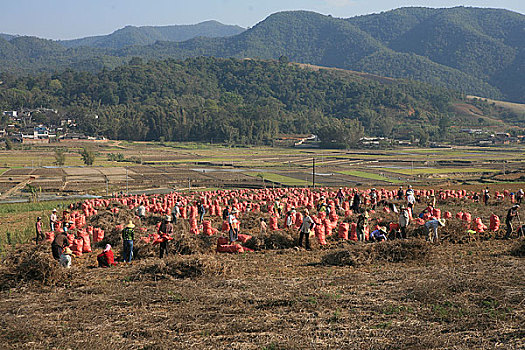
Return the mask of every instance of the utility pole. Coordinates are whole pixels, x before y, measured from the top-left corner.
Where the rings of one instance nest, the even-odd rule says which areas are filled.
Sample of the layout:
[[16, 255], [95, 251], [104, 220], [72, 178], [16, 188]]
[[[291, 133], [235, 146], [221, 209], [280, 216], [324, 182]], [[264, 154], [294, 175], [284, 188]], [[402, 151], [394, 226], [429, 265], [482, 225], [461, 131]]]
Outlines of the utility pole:
[[312, 167], [312, 186], [315, 190], [315, 158], [311, 159], [313, 160]]
[[126, 195], [129, 195], [129, 191], [128, 180], [128, 169], [126, 166]]

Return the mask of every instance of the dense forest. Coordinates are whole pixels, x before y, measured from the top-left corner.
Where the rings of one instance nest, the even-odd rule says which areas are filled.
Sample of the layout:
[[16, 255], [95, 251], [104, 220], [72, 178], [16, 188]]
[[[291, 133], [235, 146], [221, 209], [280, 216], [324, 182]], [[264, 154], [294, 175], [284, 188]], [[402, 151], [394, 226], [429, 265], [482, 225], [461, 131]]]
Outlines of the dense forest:
[[279, 134], [302, 134], [317, 133], [334, 146], [351, 146], [364, 134], [377, 136], [418, 137], [440, 139], [445, 136], [451, 117], [449, 110], [450, 103], [462, 97], [458, 93], [415, 82], [364, 76], [347, 71], [323, 69], [311, 69], [288, 63], [285, 57], [278, 61], [223, 59], [202, 57], [181, 61], [171, 60], [143, 62], [139, 57], [114, 70], [105, 70], [97, 74], [68, 70], [54, 75], [42, 74], [35, 76], [18, 77], [4, 73], [0, 77], [0, 109], [28, 108], [41, 106], [56, 108], [75, 119], [82, 130], [93, 135], [102, 135], [113, 139], [223, 142], [241, 144], [268, 144]]
[[403, 8], [378, 14], [341, 19], [305, 11], [275, 13], [250, 29], [229, 37], [200, 37], [182, 42], [171, 42], [158, 31], [127, 27], [100, 40], [96, 38], [81, 39], [74, 44], [24, 37], [0, 37], [0, 70], [19, 74], [60, 71], [67, 68], [93, 72], [114, 68], [128, 62], [133, 57], [156, 60], [169, 58], [180, 59], [202, 56], [275, 59], [285, 55], [292, 61], [367, 72], [384, 76], [412, 79], [474, 95], [525, 102], [525, 72], [525, 16], [509, 10], [457, 7], [441, 9], [419, 8]]

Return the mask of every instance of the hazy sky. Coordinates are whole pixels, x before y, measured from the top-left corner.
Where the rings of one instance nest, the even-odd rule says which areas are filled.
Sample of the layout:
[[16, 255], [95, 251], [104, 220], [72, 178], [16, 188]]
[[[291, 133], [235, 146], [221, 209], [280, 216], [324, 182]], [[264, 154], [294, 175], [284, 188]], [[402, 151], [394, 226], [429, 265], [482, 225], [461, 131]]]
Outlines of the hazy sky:
[[110, 33], [127, 25], [156, 25], [193, 24], [207, 20], [214, 19], [226, 24], [235, 24], [245, 27], [251, 27], [273, 13], [285, 10], [309, 10], [338, 17], [347, 17], [384, 11], [404, 6], [446, 7], [465, 6], [504, 8], [525, 14], [525, 0], [418, 0], [262, 0], [86, 0], [0, 0], [0, 33], [30, 35], [52, 39], [69, 39]]

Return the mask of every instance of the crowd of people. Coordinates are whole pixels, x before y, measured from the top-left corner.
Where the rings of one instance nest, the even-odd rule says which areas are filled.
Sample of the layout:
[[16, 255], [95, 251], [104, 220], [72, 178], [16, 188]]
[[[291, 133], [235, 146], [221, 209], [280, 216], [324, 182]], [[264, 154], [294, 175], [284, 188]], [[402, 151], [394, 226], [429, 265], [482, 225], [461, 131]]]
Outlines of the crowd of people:
[[[447, 224], [446, 219], [436, 215], [436, 206], [437, 198], [443, 198], [441, 191], [431, 195], [422, 195], [420, 191], [416, 192], [410, 184], [407, 189], [400, 187], [389, 199], [375, 188], [364, 191], [339, 188], [338, 192], [329, 192], [331, 196], [322, 195], [314, 206], [302, 209], [300, 216], [294, 205], [290, 207], [286, 199], [277, 197], [267, 204], [267, 211], [271, 214], [270, 229], [275, 230], [278, 224], [276, 220], [283, 219], [282, 228], [289, 229], [297, 228], [297, 246], [311, 250], [310, 239], [319, 221], [318, 217], [328, 217], [332, 214], [345, 212], [345, 208], [352, 211], [357, 241], [367, 241], [376, 242], [394, 239], [408, 239], [408, 228], [415, 219], [426, 231], [428, 241], [434, 244], [440, 243], [439, 230]], [[64, 210], [60, 219], [55, 208], [49, 216], [49, 229], [55, 233], [51, 246], [52, 257], [65, 267], [70, 267], [72, 253], [67, 235], [71, 223], [69, 209]], [[169, 244], [175, 231], [175, 226], [182, 217], [181, 212], [187, 210], [179, 200], [170, 207], [169, 215], [162, 215], [161, 221], [157, 228], [157, 237], [154, 243], [159, 245], [159, 257], [163, 258], [169, 255]], [[520, 205], [525, 197], [521, 189], [515, 193], [507, 193], [512, 203], [505, 218], [506, 229], [504, 238], [509, 239], [515, 231], [520, 238], [525, 231], [519, 216]], [[239, 211], [235, 205], [227, 205], [220, 214], [227, 229], [229, 244], [234, 244], [239, 240], [240, 224]], [[121, 258], [125, 265], [133, 260], [133, 246], [135, 238], [135, 225], [131, 219], [121, 230], [122, 245]], [[381, 206], [387, 212], [395, 213], [398, 222], [390, 222], [388, 226], [371, 223], [371, 214]], [[117, 265], [111, 245], [107, 244], [97, 258], [98, 266], [105, 268]], [[491, 203], [491, 194], [488, 187], [479, 193], [473, 192], [469, 197], [473, 202], [482, 202], [485, 206]], [[208, 209], [201, 200], [194, 204], [199, 223], [203, 224]], [[42, 217], [38, 217], [35, 226], [37, 244], [45, 239]], [[141, 220], [149, 214], [144, 202], [139, 202], [135, 208], [136, 219]], [[269, 229], [265, 217], [260, 217], [260, 234], [265, 235]], [[499, 192], [493, 203], [503, 203]], [[297, 217], [302, 217], [298, 226], [296, 222]], [[516, 231], [513, 224], [517, 221], [518, 225]], [[248, 203], [245, 209], [249, 209], [252, 204]], [[318, 216], [311, 215], [313, 210]], [[60, 225], [60, 230], [55, 229]], [[420, 212], [416, 211], [419, 206]]]

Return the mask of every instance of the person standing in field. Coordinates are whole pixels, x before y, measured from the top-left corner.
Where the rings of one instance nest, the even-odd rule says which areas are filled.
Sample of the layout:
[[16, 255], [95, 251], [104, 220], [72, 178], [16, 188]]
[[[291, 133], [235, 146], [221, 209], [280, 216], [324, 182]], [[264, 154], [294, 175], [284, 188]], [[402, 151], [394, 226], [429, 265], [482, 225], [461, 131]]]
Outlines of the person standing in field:
[[122, 231], [123, 249], [123, 258], [124, 262], [126, 262], [130, 263], [132, 259], [133, 255], [134, 230], [135, 226], [131, 220], [130, 220], [128, 224], [126, 226]]
[[262, 235], [266, 234], [267, 230], [267, 224], [264, 218], [260, 218], [260, 234]]
[[173, 225], [176, 225], [177, 222], [177, 218], [180, 217], [180, 209], [181, 203], [177, 201], [173, 208], [171, 212], [172, 222]]
[[234, 208], [228, 216], [229, 232], [230, 245], [231, 244], [232, 244], [238, 240], [239, 224], [239, 223], [235, 215], [238, 211]]
[[159, 229], [160, 238], [163, 240], [160, 243], [159, 257], [163, 259], [164, 253], [167, 257], [169, 253], [168, 248], [168, 244], [172, 234], [173, 234], [173, 226], [171, 223], [171, 217], [169, 216], [168, 215], [160, 226]]
[[354, 194], [351, 209], [355, 214], [358, 214], [360, 211], [361, 198], [358, 192], [359, 191], [354, 191]]
[[401, 206], [401, 212], [399, 216], [399, 218], [400, 234], [402, 239], [406, 239], [407, 237], [407, 228], [410, 222], [410, 217], [409, 210], [405, 206]]
[[305, 248], [308, 250], [312, 249], [311, 248], [309, 239], [311, 230], [315, 227], [315, 223], [309, 214], [309, 210], [305, 208], [304, 212], [304, 216], [303, 221], [299, 230], [300, 232], [299, 241], [297, 246], [302, 247], [303, 236], [305, 240]]
[[56, 212], [57, 214], [57, 209], [53, 209], [52, 214], [50, 216], [50, 228], [53, 233], [55, 230], [55, 229], [58, 219]]
[[37, 217], [37, 220], [35, 224], [36, 236], [36, 240], [35, 238], [36, 244], [38, 244], [40, 239], [42, 242], [45, 238], [45, 236], [43, 232], [43, 226], [42, 219], [41, 217]]
[[425, 223], [424, 225], [428, 233], [428, 240], [432, 243], [439, 243], [438, 228], [440, 227], [444, 227], [446, 223], [445, 219], [432, 219]]
[[485, 205], [488, 205], [489, 198], [490, 198], [489, 188], [487, 186], [485, 190], [483, 190], [483, 201]]
[[506, 234], [504, 238], [506, 239], [510, 238], [511, 234], [512, 234], [513, 230], [512, 222], [515, 217], [519, 217], [518, 210], [521, 206], [517, 204], [515, 204], [508, 210], [506, 218]]
[[370, 210], [366, 209], [363, 213], [359, 215], [356, 228], [358, 236], [358, 240], [364, 242], [365, 240], [365, 233], [367, 226], [368, 228], [369, 215], [369, 211]]
[[141, 219], [143, 219], [145, 217], [146, 213], [146, 207], [145, 207], [143, 202], [142, 201], [137, 209], [137, 216]]
[[199, 202], [197, 206], [198, 210], [199, 218], [199, 223], [202, 223], [204, 216], [206, 212], [205, 208], [202, 202]]

